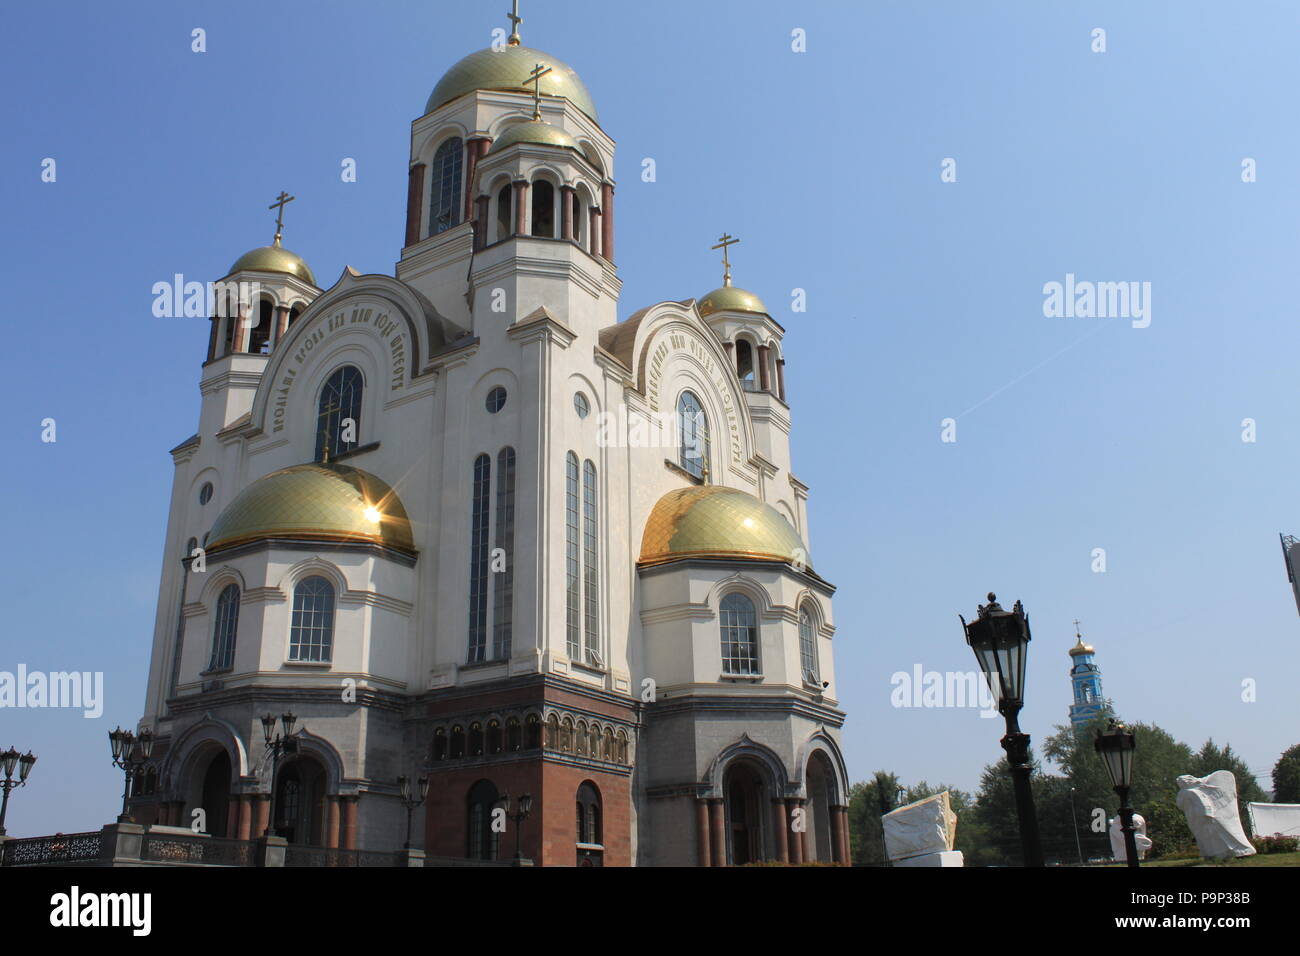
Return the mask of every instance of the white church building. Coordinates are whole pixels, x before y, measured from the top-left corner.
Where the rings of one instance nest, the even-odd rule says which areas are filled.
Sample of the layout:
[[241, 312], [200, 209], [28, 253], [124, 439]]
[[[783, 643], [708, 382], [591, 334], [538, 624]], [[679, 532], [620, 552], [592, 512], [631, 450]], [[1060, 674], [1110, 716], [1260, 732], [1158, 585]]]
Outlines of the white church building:
[[[848, 789], [833, 663], [833, 589], [809, 555], [808, 489], [792, 470], [783, 329], [757, 296], [726, 281], [712, 292], [619, 311], [620, 281], [615, 263], [615, 148], [580, 77], [556, 57], [520, 45], [517, 20], [508, 44], [468, 54], [438, 81], [410, 132], [409, 194], [404, 243], [394, 274], [319, 276], [277, 239], [238, 258], [225, 280], [255, 284], [255, 299], [217, 310], [200, 376], [198, 432], [171, 450], [175, 466], [143, 727], [156, 733], [152, 768], [132, 797], [138, 821], [189, 826], [199, 808], [213, 837], [282, 836], [293, 846], [394, 850], [407, 838], [399, 777], [429, 781], [411, 842], [434, 856], [507, 860], [518, 852], [539, 865], [736, 865], [763, 860], [846, 862]], [[293, 714], [291, 745], [272, 761], [262, 717]]]

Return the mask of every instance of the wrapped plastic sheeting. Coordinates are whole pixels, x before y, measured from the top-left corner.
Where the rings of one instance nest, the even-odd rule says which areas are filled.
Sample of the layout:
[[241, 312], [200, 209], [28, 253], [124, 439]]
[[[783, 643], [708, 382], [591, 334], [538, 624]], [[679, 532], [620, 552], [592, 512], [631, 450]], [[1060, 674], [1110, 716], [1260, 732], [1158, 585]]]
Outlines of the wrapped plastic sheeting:
[[[1109, 826], [1109, 835], [1113, 858], [1118, 862], [1128, 862], [1127, 850], [1122, 829], [1122, 823], [1120, 817], [1111, 818]], [[1135, 812], [1133, 816], [1133, 822], [1138, 860], [1144, 859], [1153, 842], [1146, 832], [1146, 822], [1143, 816]]]
[[925, 854], [952, 850], [955, 838], [956, 814], [952, 811], [948, 790], [938, 794], [896, 809], [882, 817], [886, 852], [890, 860], [899, 860]]
[[1179, 776], [1176, 781], [1179, 787], [1176, 804], [1184, 813], [1202, 856], [1207, 858], [1251, 856], [1257, 852], [1247, 839], [1240, 822], [1237, 803], [1237, 785], [1232, 772], [1221, 770], [1200, 778], [1189, 775]]
[[1300, 804], [1247, 803], [1246, 807], [1253, 833], [1257, 836], [1279, 836], [1300, 837]]

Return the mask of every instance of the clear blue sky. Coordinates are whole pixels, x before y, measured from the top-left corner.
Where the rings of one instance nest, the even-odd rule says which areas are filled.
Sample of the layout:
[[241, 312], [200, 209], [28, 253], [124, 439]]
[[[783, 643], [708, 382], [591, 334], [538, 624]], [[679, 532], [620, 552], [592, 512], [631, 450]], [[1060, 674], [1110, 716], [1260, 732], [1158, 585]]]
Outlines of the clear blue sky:
[[[1097, 647], [1107, 692], [1127, 717], [1157, 722], [1191, 745], [1228, 741], [1260, 772], [1300, 736], [1295, 679], [1300, 622], [1283, 571], [1277, 532], [1300, 530], [1294, 276], [1300, 224], [1295, 96], [1300, 8], [1291, 2], [607, 3], [524, 0], [524, 39], [580, 71], [618, 148], [618, 252], [625, 316], [652, 302], [702, 295], [720, 280], [712, 242], [724, 229], [744, 239], [733, 251], [736, 282], [762, 295], [785, 328], [796, 473], [810, 485], [814, 565], [838, 585], [836, 653], [851, 774], [859, 780], [879, 768], [974, 789], [982, 766], [998, 758], [1000, 725], [969, 710], [897, 710], [889, 704], [893, 672], [973, 668], [957, 622], [991, 589], [1026, 602], [1034, 627], [1025, 728], [1039, 741], [1066, 717], [1072, 618]], [[409, 124], [446, 67], [488, 42], [508, 3], [231, 2], [48, 3], [8, 9], [1, 41], [0, 243], [9, 336], [1, 354], [6, 546], [0, 554], [6, 597], [0, 669], [105, 671], [105, 715], [0, 710], [0, 741], [40, 754], [31, 784], [11, 801], [11, 834], [93, 829], [115, 816], [122, 778], [110, 767], [107, 731], [142, 711], [171, 472], [167, 450], [194, 432], [207, 322], [152, 317], [150, 286], [175, 274], [216, 279], [240, 253], [272, 239], [267, 205], [281, 188], [295, 193], [283, 239], [330, 285], [344, 267], [391, 272], [403, 238]], [[1152, 323], [1043, 317], [1043, 284], [1065, 278], [1152, 282]], [[44, 417], [58, 419], [58, 444], [39, 442]], [[40, 182], [42, 158], [58, 160], [58, 183]], [[1258, 160], [1258, 183], [1240, 182], [1242, 158]], [[359, 182], [340, 182], [342, 158], [357, 159]], [[958, 419], [956, 444], [939, 442], [944, 417]], [[206, 28], [208, 53], [190, 52], [192, 28]], [[807, 289], [808, 312], [789, 311], [793, 288]], [[1090, 52], [1092, 28], [1106, 28], [1107, 53]], [[807, 30], [807, 53], [790, 52], [791, 29]], [[943, 158], [957, 160], [957, 183], [939, 182]], [[1258, 420], [1258, 442], [1239, 440], [1244, 417]], [[641, 158], [657, 160], [657, 182], [640, 181]], [[1107, 549], [1107, 573], [1090, 570], [1096, 547]], [[1257, 702], [1240, 700], [1245, 678], [1258, 681]]]

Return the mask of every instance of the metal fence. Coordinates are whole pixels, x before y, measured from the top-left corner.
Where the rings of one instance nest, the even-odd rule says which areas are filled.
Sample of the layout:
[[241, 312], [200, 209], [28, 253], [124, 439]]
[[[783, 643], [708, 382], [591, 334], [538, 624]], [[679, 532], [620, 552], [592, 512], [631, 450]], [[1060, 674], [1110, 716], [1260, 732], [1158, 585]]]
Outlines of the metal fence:
[[72, 865], [84, 865], [100, 860], [104, 847], [101, 830], [90, 832], [15, 839], [5, 841], [3, 845], [3, 857], [0, 864], [7, 867]]
[[250, 841], [232, 840], [195, 835], [159, 834], [146, 830], [142, 840], [141, 861], [175, 865], [250, 867], [255, 865], [254, 844]]

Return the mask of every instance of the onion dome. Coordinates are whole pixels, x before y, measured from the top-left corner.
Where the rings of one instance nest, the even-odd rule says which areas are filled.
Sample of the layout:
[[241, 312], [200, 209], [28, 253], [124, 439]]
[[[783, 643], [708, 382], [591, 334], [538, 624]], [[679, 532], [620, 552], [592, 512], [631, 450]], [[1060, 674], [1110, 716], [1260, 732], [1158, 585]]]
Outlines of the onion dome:
[[1068, 651], [1069, 655], [1073, 657], [1083, 655], [1090, 655], [1094, 653], [1094, 649], [1091, 645], [1084, 643], [1080, 635], [1076, 633], [1077, 643]]
[[209, 533], [208, 552], [253, 541], [277, 538], [303, 539], [328, 542], [353, 542], [374, 544], [414, 554], [415, 548], [407, 512], [391, 487], [379, 478], [362, 470], [342, 465], [318, 462], [293, 466], [268, 474], [244, 488], [222, 512]]
[[488, 156], [502, 151], [511, 146], [519, 143], [570, 149], [581, 154], [581, 148], [575, 139], [560, 128], [545, 122], [534, 120], [509, 126], [493, 143], [488, 152]]
[[698, 306], [701, 315], [706, 316], [721, 311], [733, 311], [767, 315], [767, 309], [761, 300], [754, 294], [746, 290], [733, 286], [729, 282], [723, 286], [710, 292], [699, 301]]
[[478, 90], [533, 93], [526, 79], [538, 63], [551, 68], [550, 72], [541, 77], [540, 91], [543, 96], [563, 97], [593, 120], [598, 120], [596, 108], [590, 94], [578, 75], [571, 67], [549, 54], [519, 45], [508, 45], [498, 49], [490, 48], [471, 53], [452, 66], [435, 86], [424, 109], [426, 114], [465, 94]]
[[802, 540], [789, 523], [777, 510], [744, 491], [721, 486], [705, 485], [676, 490], [662, 497], [653, 508], [644, 530], [639, 564], [643, 566], [699, 557], [777, 561], [802, 564], [811, 568]]
[[317, 285], [313, 272], [300, 256], [282, 247], [277, 239], [273, 245], [256, 248], [239, 257], [231, 267], [228, 274], [244, 271], [272, 272], [289, 274], [315, 287]]

